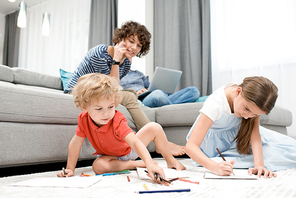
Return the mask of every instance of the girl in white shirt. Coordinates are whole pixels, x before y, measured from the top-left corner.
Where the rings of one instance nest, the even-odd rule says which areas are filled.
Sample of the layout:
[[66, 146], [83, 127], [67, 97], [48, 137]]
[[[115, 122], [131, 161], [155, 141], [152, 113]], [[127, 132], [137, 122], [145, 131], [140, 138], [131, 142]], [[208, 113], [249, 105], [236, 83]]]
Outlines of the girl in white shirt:
[[[192, 158], [194, 165], [198, 166], [200, 165], [218, 175], [229, 175], [233, 172], [233, 168], [249, 168], [249, 174], [257, 174], [258, 176], [271, 177], [277, 175], [273, 171], [281, 170], [296, 167], [296, 140], [285, 135], [267, 129], [263, 127], [259, 126], [259, 116], [263, 114], [268, 114], [274, 106], [278, 95], [278, 89], [271, 81], [263, 77], [256, 76], [254, 77], [248, 77], [244, 79], [242, 84], [229, 84], [220, 88], [208, 97], [199, 115], [187, 136], [186, 153]], [[226, 161], [223, 161], [216, 148], [220, 150]]]

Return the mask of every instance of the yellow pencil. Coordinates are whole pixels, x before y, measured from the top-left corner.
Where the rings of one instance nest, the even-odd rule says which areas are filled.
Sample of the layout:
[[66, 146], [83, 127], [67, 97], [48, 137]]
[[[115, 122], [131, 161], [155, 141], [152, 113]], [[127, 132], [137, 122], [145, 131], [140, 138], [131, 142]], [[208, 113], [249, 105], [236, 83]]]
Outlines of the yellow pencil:
[[143, 185], [146, 190], [149, 190], [147, 186], [144, 184]]

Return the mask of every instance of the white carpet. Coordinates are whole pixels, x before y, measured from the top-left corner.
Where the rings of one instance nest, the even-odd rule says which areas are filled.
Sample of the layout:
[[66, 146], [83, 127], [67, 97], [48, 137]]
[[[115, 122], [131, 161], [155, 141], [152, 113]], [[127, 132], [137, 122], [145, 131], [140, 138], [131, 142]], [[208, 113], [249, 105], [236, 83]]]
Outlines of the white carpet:
[[[193, 184], [185, 182], [176, 181], [173, 186], [168, 187], [148, 181], [139, 180], [135, 171], [133, 171], [129, 174], [130, 182], [127, 181], [127, 175], [105, 176], [97, 183], [87, 188], [82, 189], [78, 188], [60, 188], [38, 187], [15, 187], [10, 185], [14, 183], [38, 177], [56, 177], [57, 171], [26, 175], [0, 178], [0, 197], [8, 198], [13, 197], [21, 198], [26, 197], [34, 198], [35, 197], [41, 198], [42, 197], [75, 197], [79, 198], [96, 197], [129, 197], [171, 197], [169, 198], [180, 197], [236, 197], [266, 197], [270, 198], [275, 197], [296, 197], [296, 169], [291, 169], [277, 172], [278, 178], [251, 180], [219, 180], [203, 179], [204, 169], [195, 167], [192, 164], [190, 159], [179, 159], [179, 161], [187, 167], [186, 173], [190, 178], [192, 180], [199, 181], [201, 184]], [[190, 188], [192, 192], [174, 193], [142, 194], [135, 194], [134, 191], [145, 190], [142, 184], [146, 184], [149, 190], [158, 190], [172, 188]], [[94, 174], [91, 167], [77, 168], [75, 175], [79, 176], [82, 172], [88, 174]], [[161, 166], [167, 165], [163, 159], [158, 158], [154, 161], [158, 161]]]

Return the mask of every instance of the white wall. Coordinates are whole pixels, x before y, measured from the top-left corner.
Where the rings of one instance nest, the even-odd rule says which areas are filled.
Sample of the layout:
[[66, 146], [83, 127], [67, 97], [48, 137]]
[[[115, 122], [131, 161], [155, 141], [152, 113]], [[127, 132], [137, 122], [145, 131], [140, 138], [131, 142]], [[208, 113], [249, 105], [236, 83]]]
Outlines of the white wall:
[[134, 70], [138, 70], [142, 72], [146, 75], [151, 76], [153, 73], [153, 67], [154, 69], [153, 62], [154, 64], [153, 58], [154, 60], [153, 51], [153, 0], [121, 0], [117, 2], [119, 3], [118, 7], [118, 27], [120, 27], [124, 22], [132, 20], [141, 23], [139, 24], [145, 25], [148, 30], [151, 34], [152, 35], [150, 52], [145, 56], [141, 58], [135, 57], [133, 58], [132, 63], [132, 69]]
[[4, 14], [0, 14], [0, 64], [3, 64], [3, 55], [4, 41], [5, 25], [5, 16]]
[[[153, 0], [119, 0], [118, 19], [118, 26], [120, 27], [123, 23], [127, 21], [132, 20], [136, 21], [146, 26], [146, 27], [152, 35], [150, 51], [145, 57], [141, 58], [136, 58], [138, 57], [133, 58], [132, 69], [136, 69], [151, 77], [154, 71], [154, 61], [153, 38]], [[0, 14], [0, 64], [2, 64], [3, 58], [4, 37], [5, 23], [5, 15]]]

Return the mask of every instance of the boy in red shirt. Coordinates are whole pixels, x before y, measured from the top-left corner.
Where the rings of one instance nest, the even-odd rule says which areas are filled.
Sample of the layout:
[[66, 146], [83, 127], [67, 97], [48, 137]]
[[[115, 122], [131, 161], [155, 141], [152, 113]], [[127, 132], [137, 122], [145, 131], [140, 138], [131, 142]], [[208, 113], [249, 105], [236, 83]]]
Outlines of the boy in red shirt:
[[[173, 157], [169, 149], [167, 138], [161, 126], [155, 122], [151, 122], [146, 125], [137, 133], [133, 132], [131, 128], [127, 126], [127, 121], [124, 115], [115, 109], [118, 105], [120, 101], [119, 85], [116, 79], [103, 74], [92, 73], [81, 76], [73, 90], [74, 101], [77, 107], [80, 107], [83, 111], [78, 118], [78, 125], [76, 132], [69, 145], [69, 149], [67, 165], [65, 172], [61, 171], [56, 175], [60, 177], [74, 176], [74, 172], [83, 142], [87, 137], [96, 151], [94, 154], [98, 156], [93, 163], [93, 171], [97, 174], [120, 171], [127, 169], [136, 169], [136, 167], [146, 167], [151, 177], [155, 181], [155, 173], [159, 174], [163, 177], [165, 177], [163, 169], [154, 163], [146, 147], [152, 140], [155, 145], [166, 161], [169, 168], [174, 168], [178, 170], [182, 170], [186, 169], [180, 162]], [[144, 161], [134, 160], [139, 157]]]

